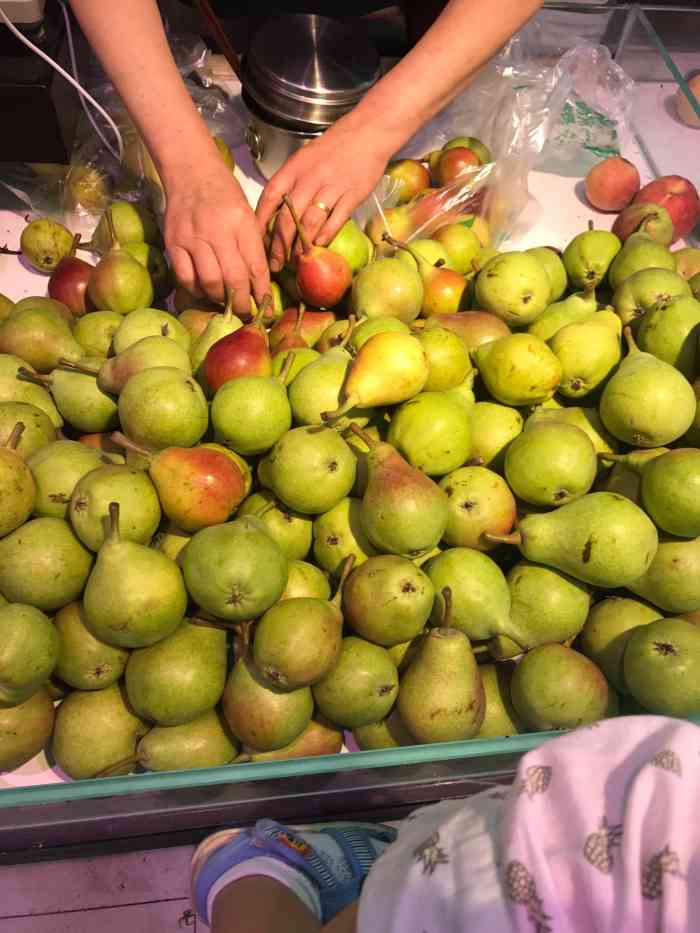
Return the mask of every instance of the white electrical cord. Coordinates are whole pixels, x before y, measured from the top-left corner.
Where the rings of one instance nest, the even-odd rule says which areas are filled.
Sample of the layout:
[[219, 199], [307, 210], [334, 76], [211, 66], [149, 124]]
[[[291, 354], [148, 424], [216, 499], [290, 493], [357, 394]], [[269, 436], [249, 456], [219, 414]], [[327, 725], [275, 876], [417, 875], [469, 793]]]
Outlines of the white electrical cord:
[[[71, 62], [75, 77], [68, 73], [49, 56], [28, 39], [10, 20], [0, 5], [0, 18], [15, 36], [25, 45], [57, 71], [67, 82], [73, 86], [80, 96], [83, 107], [93, 127], [110, 152], [121, 162], [124, 154], [124, 145], [121, 133], [111, 116], [80, 84], [77, 78], [77, 67], [74, 49], [71, 26], [65, 4], [61, 1], [61, 5], [65, 19]], [[114, 133], [117, 144], [117, 150], [107, 141], [95, 122], [86, 105], [87, 100], [106, 121]]]

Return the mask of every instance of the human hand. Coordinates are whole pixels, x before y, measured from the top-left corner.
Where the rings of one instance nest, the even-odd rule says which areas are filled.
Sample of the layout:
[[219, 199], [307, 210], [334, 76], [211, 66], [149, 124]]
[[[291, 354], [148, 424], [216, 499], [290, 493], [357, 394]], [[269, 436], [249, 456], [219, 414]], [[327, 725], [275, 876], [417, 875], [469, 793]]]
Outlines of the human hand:
[[270, 290], [269, 270], [256, 217], [236, 179], [214, 149], [213, 157], [195, 171], [180, 172], [165, 185], [167, 204], [165, 223], [165, 245], [177, 280], [189, 291], [195, 294], [203, 292], [215, 301], [224, 301], [225, 288], [232, 288], [234, 311], [239, 314], [249, 315], [251, 288], [258, 305]]
[[[287, 194], [295, 208], [311, 241], [325, 246], [335, 235], [357, 206], [369, 196], [382, 176], [388, 157], [367, 132], [354, 132], [344, 127], [342, 119], [321, 136], [294, 153], [268, 183], [257, 205], [256, 212], [263, 233], [282, 204], [283, 195]], [[297, 232], [288, 209], [280, 210], [275, 221], [270, 246], [270, 269], [280, 271], [290, 253]]]

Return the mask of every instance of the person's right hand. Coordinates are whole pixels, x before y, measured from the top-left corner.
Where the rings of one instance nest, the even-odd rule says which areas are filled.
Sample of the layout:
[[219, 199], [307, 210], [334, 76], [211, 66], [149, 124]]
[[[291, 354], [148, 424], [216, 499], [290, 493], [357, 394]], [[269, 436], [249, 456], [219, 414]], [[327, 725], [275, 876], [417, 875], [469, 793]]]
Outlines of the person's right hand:
[[180, 174], [164, 183], [167, 202], [165, 221], [165, 246], [177, 281], [193, 294], [204, 293], [214, 301], [224, 301], [226, 288], [233, 289], [234, 312], [249, 315], [251, 289], [258, 305], [270, 291], [269, 270], [258, 223], [242, 189], [215, 149], [211, 157], [194, 172]]

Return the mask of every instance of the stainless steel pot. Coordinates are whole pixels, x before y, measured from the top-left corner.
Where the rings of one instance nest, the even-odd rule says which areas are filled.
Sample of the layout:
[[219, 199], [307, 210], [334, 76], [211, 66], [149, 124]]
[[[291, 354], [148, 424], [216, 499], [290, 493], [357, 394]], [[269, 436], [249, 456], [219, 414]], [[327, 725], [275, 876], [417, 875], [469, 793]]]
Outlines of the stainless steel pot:
[[293, 152], [320, 134], [340, 117], [352, 109], [380, 76], [380, 64], [378, 52], [360, 26], [311, 14], [295, 14], [271, 19], [258, 30], [244, 59], [242, 71], [242, 94], [251, 116], [246, 138], [253, 157], [263, 175], [269, 178]]

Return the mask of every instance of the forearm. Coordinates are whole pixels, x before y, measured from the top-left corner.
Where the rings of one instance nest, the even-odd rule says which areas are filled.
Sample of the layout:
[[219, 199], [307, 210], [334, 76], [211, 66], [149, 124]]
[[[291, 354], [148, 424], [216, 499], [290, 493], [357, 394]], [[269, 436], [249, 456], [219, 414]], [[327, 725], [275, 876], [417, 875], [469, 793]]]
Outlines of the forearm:
[[205, 124], [191, 100], [170, 53], [155, 0], [118, 0], [109, 4], [101, 0], [71, 0], [71, 5], [87, 37], [106, 71], [114, 84], [151, 153], [167, 188], [170, 180], [196, 166], [214, 152], [215, 148]]
[[371, 126], [380, 146], [385, 150], [387, 159], [464, 88], [483, 64], [542, 6], [542, 0], [501, 0], [497, 4], [490, 0], [450, 0], [441, 15], [411, 51], [371, 89], [359, 105], [337, 125], [339, 130], [353, 132]]

